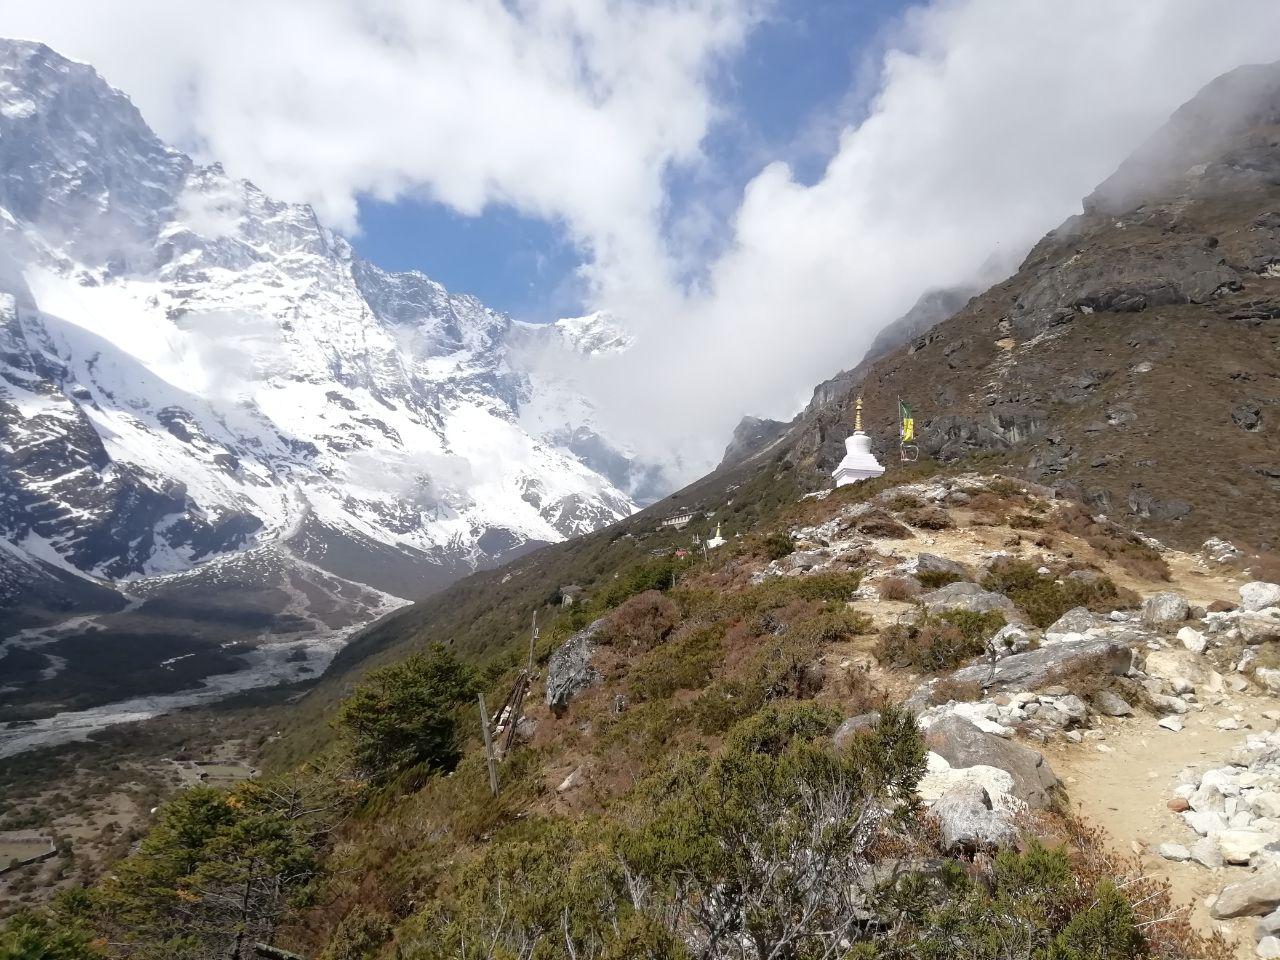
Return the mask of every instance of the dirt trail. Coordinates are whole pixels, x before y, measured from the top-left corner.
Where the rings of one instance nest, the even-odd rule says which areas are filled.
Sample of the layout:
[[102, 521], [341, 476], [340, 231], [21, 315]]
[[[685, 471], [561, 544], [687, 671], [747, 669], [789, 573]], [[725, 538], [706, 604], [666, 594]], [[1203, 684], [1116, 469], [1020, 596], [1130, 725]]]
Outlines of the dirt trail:
[[[1233, 751], [1251, 731], [1273, 731], [1278, 724], [1262, 715], [1280, 708], [1275, 697], [1252, 693], [1227, 693], [1218, 704], [1205, 703], [1183, 717], [1185, 728], [1177, 733], [1157, 727], [1156, 717], [1141, 713], [1131, 718], [1102, 720], [1097, 729], [1104, 738], [1077, 745], [1056, 744], [1044, 752], [1067, 788], [1072, 810], [1105, 830], [1119, 850], [1138, 852], [1150, 873], [1170, 881], [1176, 903], [1188, 907], [1193, 925], [1206, 934], [1216, 929], [1237, 943], [1237, 957], [1254, 958], [1254, 917], [1222, 922], [1209, 916], [1207, 904], [1226, 884], [1247, 875], [1247, 867], [1206, 868], [1193, 861], [1181, 863], [1164, 860], [1155, 852], [1162, 842], [1192, 844], [1198, 837], [1167, 804], [1184, 768], [1201, 771], [1228, 764]], [[1195, 556], [1171, 551], [1166, 556], [1173, 578], [1162, 588], [1176, 591], [1194, 603], [1205, 604], [1215, 599], [1238, 600], [1238, 588], [1247, 578], [1212, 572]], [[1144, 593], [1154, 592], [1151, 583], [1135, 582], [1112, 570], [1115, 579]], [[1238, 722], [1239, 730], [1221, 730], [1216, 723], [1230, 717]]]
[[[1178, 863], [1161, 859], [1155, 850], [1166, 841], [1190, 845], [1198, 837], [1167, 805], [1181, 771], [1189, 767], [1199, 771], [1227, 764], [1235, 747], [1253, 730], [1274, 730], [1277, 724], [1261, 714], [1277, 709], [1275, 698], [1238, 694], [1200, 712], [1185, 715], [1185, 728], [1178, 734], [1156, 726], [1156, 718], [1142, 714], [1130, 719], [1110, 720], [1098, 728], [1106, 739], [1046, 750], [1046, 756], [1067, 788], [1072, 810], [1106, 831], [1117, 848], [1140, 853], [1149, 873], [1169, 880], [1177, 903], [1189, 907], [1192, 923], [1204, 933], [1217, 929], [1239, 942], [1238, 957], [1254, 958], [1252, 933], [1257, 918], [1221, 922], [1209, 917], [1206, 903], [1228, 883], [1247, 875], [1248, 867], [1208, 869], [1195, 862]], [[1241, 730], [1219, 730], [1215, 724], [1227, 716], [1238, 719]], [[1098, 749], [1099, 744], [1110, 749], [1108, 753]]]

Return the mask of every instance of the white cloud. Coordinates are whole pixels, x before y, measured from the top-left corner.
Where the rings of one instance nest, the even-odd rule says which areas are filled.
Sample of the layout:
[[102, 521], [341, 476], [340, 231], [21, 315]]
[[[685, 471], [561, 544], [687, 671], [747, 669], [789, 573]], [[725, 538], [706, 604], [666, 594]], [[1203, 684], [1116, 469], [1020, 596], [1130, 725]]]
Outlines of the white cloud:
[[632, 277], [638, 289], [661, 284], [668, 265], [655, 228], [663, 202], [662, 178], [669, 165], [699, 162], [701, 142], [715, 111], [706, 80], [719, 63], [740, 44], [753, 19], [757, 0], [225, 0], [132, 0], [127, 6], [91, 0], [45, 0], [0, 11], [0, 33], [45, 41], [65, 55], [90, 62], [112, 83], [127, 92], [161, 135], [224, 165], [277, 197], [311, 202], [329, 224], [348, 231], [356, 227], [356, 196], [365, 192], [387, 200], [411, 192], [441, 201], [465, 214], [479, 214], [488, 203], [507, 203], [528, 214], [563, 222], [600, 276]]
[[[1269, 0], [1130, 0], [1121, 4], [1096, 0], [947, 0], [908, 13], [880, 65], [878, 90], [863, 122], [843, 134], [821, 181], [806, 187], [781, 162], [768, 166], [748, 185], [736, 214], [732, 247], [713, 265], [707, 290], [688, 297], [666, 317], [634, 312], [650, 324], [647, 346], [627, 361], [636, 371], [608, 371], [600, 388], [620, 426], [642, 427], [656, 453], [673, 433], [687, 435], [690, 459], [704, 463], [717, 457], [740, 413], [788, 417], [804, 402], [816, 381], [855, 364], [877, 330], [903, 312], [927, 289], [964, 282], [980, 274], [994, 255], [1013, 267], [1032, 242], [1080, 208], [1080, 200], [1204, 83], [1239, 64], [1280, 59], [1280, 6]], [[618, 314], [629, 315], [625, 305], [609, 304]]]
[[[993, 256], [1011, 260], [1078, 207], [1079, 201], [1200, 85], [1238, 64], [1280, 59], [1280, 6], [1272, 0], [941, 0], [908, 13], [858, 79], [873, 91], [864, 120], [844, 130], [822, 179], [804, 186], [784, 163], [769, 164], [748, 184], [730, 226], [732, 241], [693, 292], [676, 283], [685, 242], [663, 235], [664, 177], [674, 165], [698, 168], [702, 141], [719, 114], [709, 77], [737, 51], [769, 0], [219, 0], [135, 0], [127, 6], [84, 0], [46, 0], [0, 11], [0, 32], [44, 40], [68, 55], [88, 60], [131, 95], [162, 134], [181, 142], [202, 141], [205, 153], [282, 198], [311, 200], [331, 223], [352, 228], [357, 193], [428, 195], [471, 215], [496, 202], [563, 223], [587, 256], [591, 305], [630, 319], [642, 337], [629, 356], [590, 367], [605, 424], [648, 454], [704, 466], [717, 456], [740, 413], [791, 416], [816, 381], [856, 362], [875, 331], [907, 308], [924, 289], [971, 280]], [[705, 230], [695, 210], [668, 217], [696, 234]], [[818, 117], [805, 135], [825, 128]]]

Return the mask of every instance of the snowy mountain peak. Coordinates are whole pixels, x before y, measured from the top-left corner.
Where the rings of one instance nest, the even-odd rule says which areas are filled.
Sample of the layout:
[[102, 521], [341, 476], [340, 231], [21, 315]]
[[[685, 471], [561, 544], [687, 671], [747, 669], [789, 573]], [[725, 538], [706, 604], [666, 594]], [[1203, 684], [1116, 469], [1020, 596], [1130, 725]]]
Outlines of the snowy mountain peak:
[[[272, 543], [333, 573], [407, 597], [530, 545], [584, 533], [632, 512], [632, 497], [576, 453], [568, 438], [591, 425], [591, 406], [558, 381], [554, 402], [533, 425], [524, 412], [540, 400], [528, 337], [558, 337], [564, 347], [585, 355], [625, 349], [630, 342], [612, 319], [602, 314], [562, 321], [539, 333], [416, 272], [391, 273], [358, 258], [346, 241], [321, 226], [310, 207], [276, 200], [216, 165], [202, 166], [158, 140], [129, 100], [92, 71], [32, 42], [0, 41], [0, 532], [12, 545], [34, 545], [67, 568], [115, 582], [180, 572]], [[625, 466], [627, 457], [596, 436], [604, 453]]]

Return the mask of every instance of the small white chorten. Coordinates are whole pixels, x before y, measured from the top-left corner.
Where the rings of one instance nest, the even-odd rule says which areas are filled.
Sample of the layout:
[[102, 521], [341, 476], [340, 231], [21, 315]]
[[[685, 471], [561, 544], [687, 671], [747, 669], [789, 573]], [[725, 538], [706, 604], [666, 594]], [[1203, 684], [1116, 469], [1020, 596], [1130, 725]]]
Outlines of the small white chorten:
[[717, 523], [716, 531], [713, 537], [706, 541], [706, 547], [709, 549], [714, 549], [725, 544], [727, 541], [721, 536], [721, 524]]
[[833, 476], [837, 487], [882, 475], [885, 469], [877, 460], [870, 450], [870, 438], [862, 429], [861, 413], [862, 409], [862, 399], [859, 395], [856, 401], [855, 430], [854, 434], [846, 439], [846, 455], [834, 472]]

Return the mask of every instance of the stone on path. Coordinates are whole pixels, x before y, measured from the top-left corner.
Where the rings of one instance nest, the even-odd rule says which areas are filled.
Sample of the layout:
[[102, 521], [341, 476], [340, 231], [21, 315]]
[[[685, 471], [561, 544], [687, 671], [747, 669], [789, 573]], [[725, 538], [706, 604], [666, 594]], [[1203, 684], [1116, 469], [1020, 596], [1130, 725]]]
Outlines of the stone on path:
[[1277, 910], [1260, 918], [1257, 923], [1255, 935], [1259, 940], [1266, 936], [1275, 936], [1280, 934], [1280, 910]]
[[1225, 861], [1232, 864], [1248, 864], [1252, 857], [1276, 839], [1273, 835], [1246, 829], [1230, 829], [1216, 833], [1216, 839]]
[[1256, 948], [1256, 952], [1257, 956], [1266, 960], [1277, 960], [1280, 956], [1280, 940], [1275, 936], [1268, 935], [1260, 939]]
[[1192, 627], [1187, 626], [1180, 629], [1177, 634], [1177, 638], [1185, 648], [1199, 655], [1205, 651], [1207, 644], [1207, 639], [1204, 634]]
[[1280, 907], [1280, 870], [1271, 869], [1257, 873], [1226, 886], [1210, 905], [1210, 913], [1214, 918], [1223, 919], [1245, 916], [1259, 916], [1268, 914]]
[[1131, 705], [1118, 695], [1108, 690], [1100, 690], [1092, 697], [1092, 704], [1097, 711], [1105, 716], [1116, 717], [1130, 716], [1134, 713]]
[[1173, 732], [1180, 732], [1183, 728], [1183, 722], [1178, 716], [1174, 715], [1165, 717], [1159, 720], [1157, 725]]
[[1164, 859], [1176, 862], [1184, 862], [1190, 860], [1191, 854], [1187, 847], [1181, 844], [1175, 843], [1164, 843], [1159, 846], [1157, 853]]
[[1203, 837], [1190, 846], [1190, 854], [1192, 859], [1203, 866], [1212, 869], [1221, 868], [1224, 864], [1224, 859], [1216, 841], [1213, 837]]
[[1144, 622], [1151, 625], [1161, 625], [1178, 623], [1186, 620], [1190, 609], [1188, 602], [1178, 594], [1166, 591], [1151, 595], [1142, 602], [1141, 615]]

